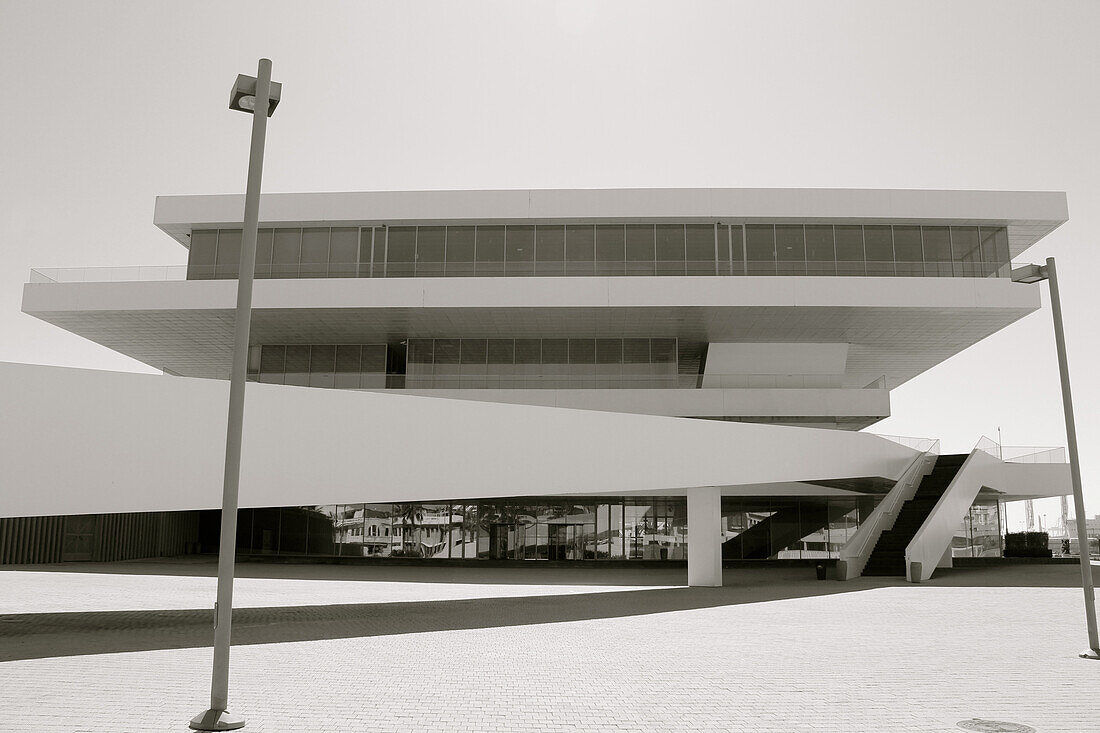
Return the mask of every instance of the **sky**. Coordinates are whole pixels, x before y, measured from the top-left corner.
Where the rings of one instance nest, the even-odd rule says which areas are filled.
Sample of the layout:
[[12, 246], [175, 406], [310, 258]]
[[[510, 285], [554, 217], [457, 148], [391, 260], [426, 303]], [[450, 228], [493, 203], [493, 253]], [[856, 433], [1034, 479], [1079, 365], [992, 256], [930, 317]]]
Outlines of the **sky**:
[[[523, 188], [680, 187], [825, 187], [1065, 191], [1071, 220], [1024, 254], [1032, 262], [1057, 257], [1088, 515], [1100, 513], [1100, 401], [1097, 288], [1088, 266], [1100, 226], [1100, 3], [1092, 2], [589, 2], [64, 2], [0, 2], [0, 361], [151, 372], [149, 367], [19, 312], [30, 268], [183, 264], [186, 251], [151, 224], [156, 195], [244, 192], [251, 118], [228, 110], [229, 88], [238, 73], [255, 74], [257, 58], [269, 57], [284, 94], [268, 131], [263, 187], [266, 192]], [[1044, 308], [892, 391], [892, 416], [870, 428], [873, 432], [940, 438], [944, 452], [968, 452], [983, 434], [1013, 446], [1066, 444], [1047, 286], [1042, 284]]]

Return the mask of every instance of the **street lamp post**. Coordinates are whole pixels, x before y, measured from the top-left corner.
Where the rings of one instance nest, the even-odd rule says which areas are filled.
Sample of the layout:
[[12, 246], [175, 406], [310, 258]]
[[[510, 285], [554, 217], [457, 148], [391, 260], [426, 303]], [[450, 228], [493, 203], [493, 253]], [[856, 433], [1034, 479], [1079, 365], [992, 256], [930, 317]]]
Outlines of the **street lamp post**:
[[1100, 641], [1098, 637], [1094, 590], [1089, 552], [1085, 511], [1068, 367], [1061, 307], [1055, 260], [1047, 257], [1045, 266], [1030, 264], [1012, 270], [1011, 277], [1014, 282], [1033, 283], [1046, 279], [1049, 285], [1067, 437], [1069, 461], [1079, 543], [1081, 548], [1080, 563], [1089, 645], [1089, 649], [1080, 653], [1079, 657], [1096, 660], [1100, 658]]
[[239, 75], [231, 92], [229, 108], [253, 114], [251, 141], [243, 222], [235, 320], [235, 330], [227, 426], [218, 569], [217, 599], [215, 606], [215, 633], [210, 707], [190, 720], [190, 729], [202, 731], [234, 730], [245, 726], [245, 718], [227, 712], [235, 550], [244, 401], [257, 236], [259, 200], [267, 122], [281, 96], [281, 84], [271, 81], [271, 61], [260, 58], [256, 78]]

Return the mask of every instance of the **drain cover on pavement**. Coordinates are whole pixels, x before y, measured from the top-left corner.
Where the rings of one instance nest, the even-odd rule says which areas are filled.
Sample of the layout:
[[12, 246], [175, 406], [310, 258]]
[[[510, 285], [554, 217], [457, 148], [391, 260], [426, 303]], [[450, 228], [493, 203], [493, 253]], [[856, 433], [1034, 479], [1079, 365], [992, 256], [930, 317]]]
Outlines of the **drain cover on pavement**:
[[957, 727], [965, 730], [976, 731], [983, 733], [1035, 733], [1035, 729], [1029, 726], [1016, 723], [975, 718], [958, 722]]

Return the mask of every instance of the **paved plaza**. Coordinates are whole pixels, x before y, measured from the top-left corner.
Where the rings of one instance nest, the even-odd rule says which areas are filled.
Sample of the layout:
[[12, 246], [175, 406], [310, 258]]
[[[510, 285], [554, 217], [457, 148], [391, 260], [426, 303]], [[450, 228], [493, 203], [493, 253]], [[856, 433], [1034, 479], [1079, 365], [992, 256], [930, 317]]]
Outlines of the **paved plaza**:
[[[237, 590], [230, 709], [248, 717], [248, 731], [958, 731], [957, 722], [975, 718], [1021, 723], [1042, 732], [1100, 731], [1100, 664], [1075, 657], [1086, 644], [1078, 569], [1071, 565], [1022, 565], [942, 571], [930, 584], [914, 585], [887, 578], [816, 582], [812, 568], [727, 569], [724, 588], [686, 588], [684, 569], [451, 568], [241, 565]], [[186, 731], [186, 721], [208, 703], [214, 564], [207, 562], [152, 562], [39, 566], [0, 571], [0, 731]]]

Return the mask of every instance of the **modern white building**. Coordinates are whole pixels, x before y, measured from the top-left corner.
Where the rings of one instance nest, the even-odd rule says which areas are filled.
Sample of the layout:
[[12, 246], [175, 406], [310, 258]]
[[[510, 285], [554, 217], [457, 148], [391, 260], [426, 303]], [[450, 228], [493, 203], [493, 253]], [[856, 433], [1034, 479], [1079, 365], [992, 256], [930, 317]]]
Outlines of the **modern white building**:
[[[250, 555], [517, 561], [687, 561], [692, 584], [720, 584], [721, 561], [747, 560], [839, 561], [839, 576], [876, 572], [928, 576], [960, 546], [991, 548], [999, 500], [1069, 493], [1065, 464], [1001, 462], [987, 451], [937, 458], [935, 441], [889, 440], [859, 432], [890, 414], [889, 391], [1040, 307], [1039, 290], [1011, 282], [1010, 261], [1068, 219], [1065, 194], [1026, 192], [769, 189], [467, 191], [271, 194], [262, 196], [245, 423], [238, 550]], [[6, 365], [0, 384], [13, 409], [0, 421], [2, 458], [17, 478], [4, 495], [0, 562], [211, 550], [220, 490], [243, 196], [161, 196], [153, 222], [188, 251], [187, 267], [36, 270], [24, 290], [23, 311], [164, 371], [163, 377]]]

